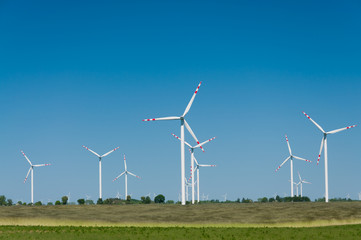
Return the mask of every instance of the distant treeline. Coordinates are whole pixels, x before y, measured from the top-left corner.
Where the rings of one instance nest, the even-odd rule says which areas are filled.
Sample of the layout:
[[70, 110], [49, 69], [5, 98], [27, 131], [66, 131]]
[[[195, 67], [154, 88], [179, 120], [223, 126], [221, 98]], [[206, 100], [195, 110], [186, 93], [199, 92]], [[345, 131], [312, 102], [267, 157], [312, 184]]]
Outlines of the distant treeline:
[[[76, 204], [75, 202], [69, 203], [67, 196], [63, 196], [61, 199], [54, 202], [43, 203], [40, 201], [36, 202], [33, 204], [20, 201], [16, 203], [13, 202], [12, 199], [7, 199], [4, 195], [0, 195], [0, 206], [27, 205], [41, 206], [44, 205], [76, 205], [74, 204], [83, 205], [95, 205], [93, 204], [102, 205], [112, 205], [135, 204], [150, 204], [154, 203], [159, 204], [181, 204], [181, 201], [176, 202], [172, 200], [165, 201], [164, 195], [160, 194], [155, 196], [153, 200], [148, 196], [142, 196], [140, 200], [133, 199], [128, 195], [126, 199], [114, 198], [109, 198], [104, 200], [98, 199], [96, 203], [92, 200], [88, 199], [78, 199]], [[300, 197], [301, 196], [287, 197], [281, 197], [277, 195], [276, 197], [267, 198], [267, 197], [258, 198], [257, 201], [247, 198], [238, 199], [234, 201], [229, 200], [223, 201], [216, 199], [202, 201], [198, 204], [223, 203], [256, 203], [279, 202], [311, 202], [310, 198], [306, 196]], [[349, 198], [333, 198], [328, 200], [331, 202], [347, 202], [356, 201]], [[314, 200], [314, 202], [325, 202], [325, 198], [319, 198]], [[190, 204], [192, 202], [187, 201], [186, 204]]]

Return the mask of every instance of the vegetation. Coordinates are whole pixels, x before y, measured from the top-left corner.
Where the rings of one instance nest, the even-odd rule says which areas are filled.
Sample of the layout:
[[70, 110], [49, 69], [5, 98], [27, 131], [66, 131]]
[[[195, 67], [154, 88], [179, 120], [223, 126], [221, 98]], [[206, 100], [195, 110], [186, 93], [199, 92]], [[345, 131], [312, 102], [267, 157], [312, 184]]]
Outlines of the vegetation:
[[154, 202], [157, 203], [164, 203], [165, 202], [165, 198], [164, 195], [160, 194], [158, 195], [154, 198]]
[[[0, 224], [21, 224], [27, 219], [31, 219], [30, 223], [35, 224], [35, 220], [39, 220], [46, 219], [43, 224], [48, 224], [53, 221], [56, 225], [60, 220], [70, 225], [71, 222], [80, 223], [117, 224], [115, 225], [132, 223], [143, 224], [172, 224], [176, 225], [191, 224], [234, 224], [238, 225], [251, 224], [258, 224], [271, 226], [274, 224], [283, 224], [283, 226], [291, 226], [295, 225], [309, 226], [309, 224], [351, 223], [361, 223], [361, 202], [332, 202], [328, 203], [302, 202], [297, 202], [281, 203], [275, 202], [269, 203], [250, 203], [246, 204], [236, 203], [219, 203], [191, 205], [183, 206], [176, 204], [127, 204], [122, 200], [116, 199], [124, 203], [117, 205], [104, 204], [100, 205], [70, 205], [40, 206], [18, 206], [0, 207]], [[40, 221], [37, 225], [43, 225]]]
[[232, 239], [315, 239], [346, 239], [355, 239], [359, 238], [361, 230], [361, 225], [347, 225], [345, 226], [313, 227], [314, 228], [246, 228], [202, 227], [198, 228], [190, 227], [123, 227], [53, 227], [27, 226], [0, 226], [0, 239], [11, 239], [16, 240], [37, 239], [41, 240], [46, 239], [56, 240], [65, 239], [69, 240], [96, 239], [168, 239]]
[[85, 199], [78, 199], [77, 201], [79, 205], [84, 205], [85, 203]]
[[64, 196], [60, 199], [62, 200], [62, 204], [65, 205], [66, 205], [68, 201], [68, 197], [66, 196]]

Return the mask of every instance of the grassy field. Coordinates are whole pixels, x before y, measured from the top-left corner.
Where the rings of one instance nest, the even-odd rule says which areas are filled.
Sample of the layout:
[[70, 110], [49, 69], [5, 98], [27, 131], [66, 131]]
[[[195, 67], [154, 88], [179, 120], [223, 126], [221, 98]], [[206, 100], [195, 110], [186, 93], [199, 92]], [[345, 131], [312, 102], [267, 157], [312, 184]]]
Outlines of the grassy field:
[[0, 225], [43, 225], [54, 226], [61, 225], [84, 226], [189, 226], [197, 227], [206, 226], [242, 227], [271, 226], [295, 227], [301, 226], [320, 226], [361, 223], [361, 202], [335, 202], [333, 203], [263, 203], [240, 204], [234, 203], [226, 204], [222, 203], [216, 204], [207, 204], [180, 206], [180, 205], [139, 204], [135, 205], [95, 205], [81, 206], [77, 205], [67, 206], [22, 206], [0, 207]]
[[22, 226], [0, 226], [0, 239], [24, 240], [29, 239], [50, 239], [54, 240], [61, 239], [73, 240], [110, 239], [155, 239], [159, 240], [180, 239], [225, 239], [229, 240], [236, 239], [282, 239], [286, 240], [293, 239], [343, 239], [359, 239], [361, 235], [361, 225], [348, 225], [344, 226], [335, 226], [307, 228], [228, 228], [206, 227], [202, 228], [184, 227], [92, 227], [70, 227], [64, 226], [56, 227]]
[[0, 239], [65, 239], [69, 240], [76, 239], [354, 239], [361, 238], [361, 202], [335, 202], [331, 203], [258, 203], [245, 204], [229, 203], [190, 205], [185, 206], [175, 205], [159, 205], [155, 204], [123, 205], [57, 206], [22, 206], [0, 207]]

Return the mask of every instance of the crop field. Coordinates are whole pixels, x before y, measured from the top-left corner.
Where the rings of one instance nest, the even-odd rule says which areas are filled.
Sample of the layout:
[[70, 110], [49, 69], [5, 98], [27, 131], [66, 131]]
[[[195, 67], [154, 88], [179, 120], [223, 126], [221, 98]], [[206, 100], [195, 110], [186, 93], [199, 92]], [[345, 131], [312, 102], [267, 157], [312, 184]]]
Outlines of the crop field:
[[353, 239], [361, 237], [361, 202], [307, 203], [255, 203], [245, 204], [229, 203], [189, 205], [185, 206], [165, 204], [106, 205], [68, 206], [22, 206], [0, 207], [0, 239], [126, 239], [342, 239]]

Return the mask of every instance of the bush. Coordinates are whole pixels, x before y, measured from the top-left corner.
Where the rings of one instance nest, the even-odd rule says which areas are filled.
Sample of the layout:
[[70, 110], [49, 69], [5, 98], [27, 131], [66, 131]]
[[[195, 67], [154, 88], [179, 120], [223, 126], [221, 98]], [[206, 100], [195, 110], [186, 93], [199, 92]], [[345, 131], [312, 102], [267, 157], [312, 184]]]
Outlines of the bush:
[[85, 199], [78, 199], [77, 201], [79, 205], [84, 205], [85, 203]]
[[165, 198], [164, 195], [160, 194], [158, 195], [154, 198], [154, 202], [157, 203], [164, 203], [165, 202]]
[[13, 204], [13, 203], [12, 199], [8, 199], [7, 202], [7, 206], [12, 206]]
[[62, 200], [62, 204], [65, 205], [67, 204], [68, 198], [67, 196], [63, 196], [61, 199]]
[[42, 206], [42, 202], [40, 201], [36, 202], [35, 201], [34, 206]]
[[141, 202], [144, 204], [150, 204], [151, 202], [151, 200], [149, 196], [146, 197], [142, 196], [141, 198]]
[[168, 200], [167, 199], [166, 204], [174, 204], [174, 201], [172, 200]]
[[52, 202], [48, 202], [47, 204], [48, 206], [52, 206], [54, 204]]
[[55, 203], [55, 205], [61, 205], [61, 203], [58, 199]]

